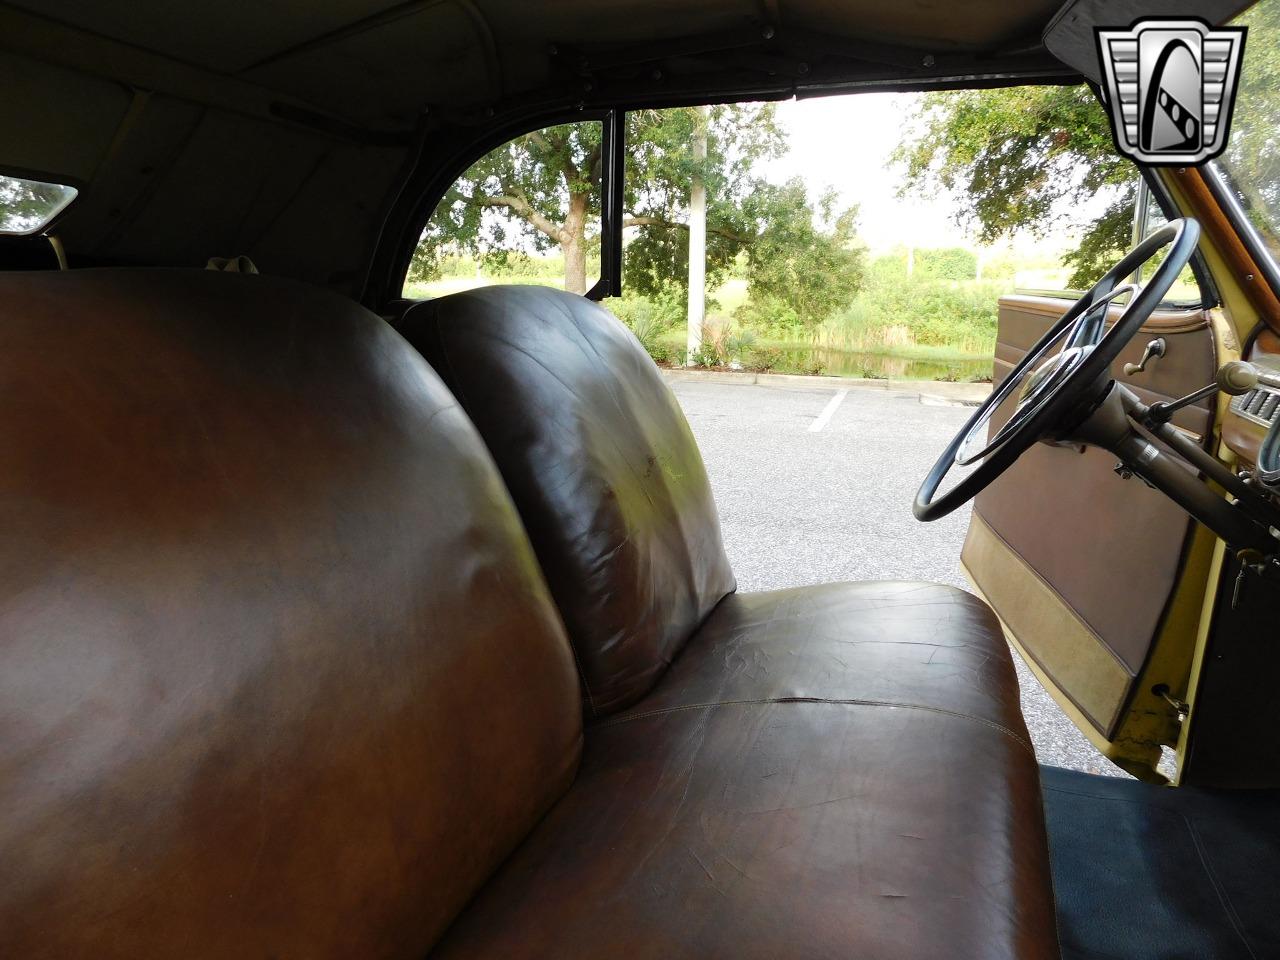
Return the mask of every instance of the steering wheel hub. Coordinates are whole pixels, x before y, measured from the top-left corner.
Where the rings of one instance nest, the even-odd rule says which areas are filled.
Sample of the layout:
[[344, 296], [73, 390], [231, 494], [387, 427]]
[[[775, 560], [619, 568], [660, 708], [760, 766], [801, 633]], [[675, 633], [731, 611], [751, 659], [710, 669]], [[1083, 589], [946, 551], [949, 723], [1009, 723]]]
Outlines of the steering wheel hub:
[[1054, 355], [1039, 366], [1027, 377], [1019, 394], [1018, 404], [1020, 408], [1037, 401], [1046, 395], [1092, 352], [1092, 346], [1069, 347]]

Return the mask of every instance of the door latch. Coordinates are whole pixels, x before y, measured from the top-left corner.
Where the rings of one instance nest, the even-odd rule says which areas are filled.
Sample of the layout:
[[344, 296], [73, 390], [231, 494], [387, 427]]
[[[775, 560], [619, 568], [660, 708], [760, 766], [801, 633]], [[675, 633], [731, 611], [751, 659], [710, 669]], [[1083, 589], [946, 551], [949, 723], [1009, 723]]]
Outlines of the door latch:
[[1147, 344], [1139, 363], [1125, 363], [1123, 371], [1128, 377], [1145, 371], [1148, 364], [1155, 359], [1162, 358], [1166, 355], [1167, 345], [1165, 339], [1161, 337], [1152, 340]]
[[1234, 611], [1239, 608], [1245, 586], [1250, 576], [1263, 579], [1280, 571], [1280, 560], [1273, 556], [1267, 557], [1256, 549], [1246, 548], [1236, 554], [1239, 570], [1235, 580], [1230, 609]]

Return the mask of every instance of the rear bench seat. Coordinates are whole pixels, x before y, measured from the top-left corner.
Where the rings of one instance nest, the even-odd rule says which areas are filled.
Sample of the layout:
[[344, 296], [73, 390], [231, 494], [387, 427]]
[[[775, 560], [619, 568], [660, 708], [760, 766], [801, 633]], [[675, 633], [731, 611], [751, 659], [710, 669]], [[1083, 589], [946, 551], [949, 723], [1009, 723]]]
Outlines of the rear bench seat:
[[[461, 406], [422, 359], [379, 319], [328, 292], [262, 277], [177, 270], [0, 275], [0, 716], [0, 957], [190, 957], [1055, 957], [1057, 950], [1036, 768], [1022, 725], [1008, 653], [986, 607], [955, 590], [922, 584], [840, 585], [756, 595], [734, 595], [703, 470], [678, 409], [617, 322], [581, 299], [494, 293], [408, 314], [405, 329], [458, 387]], [[498, 440], [483, 405], [492, 390], [504, 393], [516, 440]], [[481, 423], [538, 547], [536, 559], [502, 480], [463, 407]], [[549, 513], [530, 506], [539, 487]]]

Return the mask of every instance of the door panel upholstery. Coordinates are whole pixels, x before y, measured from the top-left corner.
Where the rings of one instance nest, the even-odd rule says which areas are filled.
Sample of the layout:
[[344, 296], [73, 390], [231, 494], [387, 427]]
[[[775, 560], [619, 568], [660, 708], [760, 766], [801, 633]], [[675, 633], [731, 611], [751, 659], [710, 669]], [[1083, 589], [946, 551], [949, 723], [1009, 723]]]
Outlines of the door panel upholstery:
[[[1120, 719], [1135, 678], [1141, 672], [1178, 579], [1191, 522], [1174, 504], [1137, 480], [1121, 481], [1112, 471], [1116, 458], [1102, 450], [1056, 447], [1040, 444], [1028, 451], [1005, 474], [978, 497], [962, 557], [969, 574], [1039, 669], [1067, 696], [1102, 736], [1109, 739]], [[1208, 315], [1199, 309], [1157, 312], [1119, 358], [1112, 374], [1147, 402], [1179, 397], [1211, 381], [1215, 367], [1214, 343]], [[1011, 296], [1001, 299], [994, 377], [998, 384], [1070, 304], [1066, 301], [1040, 297]], [[1213, 421], [1210, 407], [1205, 403], [1184, 409], [1174, 423], [1199, 438], [1208, 436]], [[1133, 377], [1123, 375], [1123, 364], [1139, 359], [1148, 341], [1158, 336], [1166, 340], [1167, 354]], [[997, 427], [1006, 420], [1009, 410], [998, 411], [992, 422]]]

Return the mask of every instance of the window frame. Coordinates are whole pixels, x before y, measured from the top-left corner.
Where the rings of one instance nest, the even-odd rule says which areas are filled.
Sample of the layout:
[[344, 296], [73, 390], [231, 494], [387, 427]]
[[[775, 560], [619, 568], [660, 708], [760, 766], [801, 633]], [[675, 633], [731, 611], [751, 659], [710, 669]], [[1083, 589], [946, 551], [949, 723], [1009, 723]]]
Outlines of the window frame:
[[1232, 190], [1228, 187], [1222, 171], [1216, 161], [1210, 161], [1201, 167], [1202, 177], [1209, 192], [1275, 296], [1280, 297], [1280, 269]]

